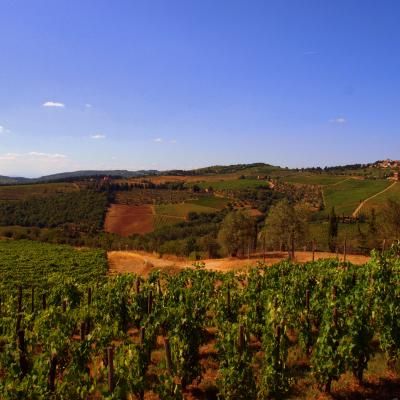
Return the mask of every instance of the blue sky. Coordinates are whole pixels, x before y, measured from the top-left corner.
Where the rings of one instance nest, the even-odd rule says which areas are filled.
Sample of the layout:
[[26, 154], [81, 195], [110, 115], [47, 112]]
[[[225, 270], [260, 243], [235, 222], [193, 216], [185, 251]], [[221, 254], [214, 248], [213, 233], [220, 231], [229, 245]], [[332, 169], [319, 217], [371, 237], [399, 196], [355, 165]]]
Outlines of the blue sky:
[[383, 158], [400, 158], [400, 23], [400, 2], [396, 0], [278, 0], [274, 1], [168, 0], [162, 1], [104, 0], [0, 0], [0, 175], [36, 176], [61, 171], [81, 169], [143, 169], [191, 168], [215, 164], [263, 162], [285, 166], [310, 166], [372, 161]]

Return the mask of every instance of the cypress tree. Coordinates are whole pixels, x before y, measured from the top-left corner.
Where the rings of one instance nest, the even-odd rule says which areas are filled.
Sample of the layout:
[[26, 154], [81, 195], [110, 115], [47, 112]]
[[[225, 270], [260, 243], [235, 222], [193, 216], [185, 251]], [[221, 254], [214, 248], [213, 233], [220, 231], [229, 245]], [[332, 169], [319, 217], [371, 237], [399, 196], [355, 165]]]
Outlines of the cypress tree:
[[335, 209], [333, 206], [331, 212], [329, 216], [328, 238], [328, 245], [331, 252], [334, 252], [336, 247], [336, 241], [338, 234], [338, 219], [335, 213]]

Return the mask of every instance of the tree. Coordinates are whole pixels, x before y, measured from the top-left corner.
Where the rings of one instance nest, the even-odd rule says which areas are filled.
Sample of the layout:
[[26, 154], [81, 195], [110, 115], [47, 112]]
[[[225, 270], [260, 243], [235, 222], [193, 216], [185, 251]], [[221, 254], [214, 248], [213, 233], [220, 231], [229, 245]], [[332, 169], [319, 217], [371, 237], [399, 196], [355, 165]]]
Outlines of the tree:
[[368, 244], [369, 250], [372, 249], [377, 248], [378, 246], [379, 241], [377, 216], [374, 208], [372, 208], [371, 212], [368, 219]]
[[219, 245], [215, 238], [211, 235], [205, 235], [200, 241], [202, 247], [206, 254], [207, 258], [214, 258], [218, 256]]
[[222, 222], [218, 237], [218, 241], [225, 253], [231, 256], [244, 255], [247, 248], [252, 242], [254, 238], [254, 225], [255, 227], [254, 219], [247, 213], [243, 211], [233, 211], [228, 213]]
[[331, 252], [334, 252], [336, 248], [337, 243], [338, 231], [338, 218], [335, 213], [335, 209], [333, 206], [331, 212], [329, 215], [328, 239], [328, 245]]
[[265, 222], [264, 232], [259, 235], [263, 238], [265, 234], [269, 244], [276, 248], [277, 246], [286, 248], [289, 254], [289, 257], [293, 258], [295, 246], [306, 242], [308, 235], [308, 221], [306, 209], [301, 205], [294, 205], [285, 199], [271, 207]]
[[400, 239], [400, 203], [397, 201], [392, 199], [388, 199], [382, 209], [380, 221], [381, 230], [385, 238], [389, 239], [396, 240]]

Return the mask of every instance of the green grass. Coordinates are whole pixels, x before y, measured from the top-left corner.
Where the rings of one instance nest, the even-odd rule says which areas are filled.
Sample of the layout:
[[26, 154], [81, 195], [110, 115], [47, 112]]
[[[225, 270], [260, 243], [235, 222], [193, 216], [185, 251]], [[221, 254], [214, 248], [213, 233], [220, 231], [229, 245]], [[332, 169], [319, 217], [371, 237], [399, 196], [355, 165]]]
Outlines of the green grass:
[[190, 200], [186, 202], [192, 204], [201, 206], [210, 207], [218, 210], [222, 209], [227, 206], [230, 201], [230, 199], [222, 197], [210, 196], [199, 197], [201, 198], [194, 200]]
[[4, 186], [0, 186], [0, 201], [4, 200], [9, 201], [25, 200], [25, 199], [33, 197], [45, 197], [53, 195], [58, 194], [75, 191], [79, 190], [78, 187], [71, 183], [50, 183], [46, 184], [38, 184], [20, 185]]
[[374, 208], [378, 209], [383, 206], [388, 199], [392, 199], [395, 200], [400, 201], [400, 182], [396, 182], [396, 184], [388, 190], [380, 195], [372, 199], [365, 204], [365, 209], [369, 209]]
[[180, 204], [175, 204], [157, 205], [154, 207], [156, 215], [168, 215], [166, 216], [185, 218], [190, 212], [205, 213], [211, 213], [216, 211], [215, 208], [208, 207], [200, 205], [189, 203], [178, 203]]
[[65, 245], [55, 245], [25, 240], [0, 240], [0, 281], [4, 288], [9, 289], [18, 285], [33, 286], [46, 286], [55, 273], [62, 274], [57, 279], [62, 279], [65, 277], [72, 277], [82, 282], [87, 282], [107, 273], [108, 264], [105, 252], [101, 250], [78, 249]]
[[229, 190], [242, 189], [255, 188], [261, 186], [269, 186], [268, 182], [260, 180], [254, 179], [234, 179], [232, 180], [210, 181], [199, 182], [197, 185], [203, 189], [211, 187], [215, 190]]
[[360, 203], [362, 201], [375, 194], [380, 192], [390, 185], [390, 182], [386, 180], [374, 180], [350, 179], [333, 186], [329, 186], [324, 189], [325, 209], [325, 213], [329, 213], [332, 207], [334, 207], [337, 214], [351, 215]]
[[329, 185], [336, 184], [339, 182], [343, 181], [348, 178], [345, 176], [325, 174], [306, 174], [300, 173], [295, 175], [294, 175], [283, 178], [284, 181], [290, 183], [294, 183], [314, 185], [320, 185], [324, 186]]

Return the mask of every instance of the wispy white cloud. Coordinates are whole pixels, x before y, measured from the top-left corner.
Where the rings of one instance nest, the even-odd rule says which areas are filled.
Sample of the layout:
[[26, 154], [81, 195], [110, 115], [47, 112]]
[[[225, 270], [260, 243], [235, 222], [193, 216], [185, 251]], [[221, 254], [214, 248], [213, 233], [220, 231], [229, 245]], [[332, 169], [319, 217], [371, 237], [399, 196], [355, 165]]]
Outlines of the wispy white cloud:
[[337, 118], [333, 118], [329, 120], [330, 123], [343, 124], [345, 124], [347, 121], [347, 119], [343, 117], [335, 117]]
[[90, 136], [91, 139], [96, 140], [106, 139], [106, 135], [104, 134], [94, 134]]
[[11, 130], [6, 128], [5, 127], [0, 125], [0, 134], [6, 134], [11, 133]]
[[178, 142], [174, 139], [173, 139], [169, 142], [172, 144], [176, 144]]
[[33, 157], [41, 157], [53, 159], [66, 159], [67, 157], [66, 155], [57, 153], [48, 153], [32, 151], [26, 154]]
[[49, 107], [60, 108], [64, 108], [65, 106], [65, 104], [60, 102], [52, 101], [45, 101], [47, 102], [43, 103], [43, 107]]
[[85, 108], [92, 108], [93, 107], [92, 104], [88, 103], [86, 103], [85, 106]]
[[158, 143], [162, 143], [163, 141], [163, 139], [161, 138], [158, 138], [154, 139], [154, 142]]

